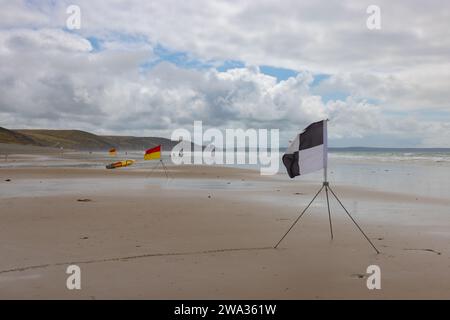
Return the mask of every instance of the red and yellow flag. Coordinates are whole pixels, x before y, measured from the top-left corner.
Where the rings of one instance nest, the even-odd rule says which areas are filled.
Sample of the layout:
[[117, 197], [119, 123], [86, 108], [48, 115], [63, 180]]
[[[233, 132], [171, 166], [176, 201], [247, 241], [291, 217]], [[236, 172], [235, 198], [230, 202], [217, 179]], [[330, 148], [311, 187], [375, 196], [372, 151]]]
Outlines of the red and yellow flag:
[[146, 150], [144, 157], [144, 160], [150, 160], [161, 159], [161, 145], [159, 145], [155, 147], [150, 149]]
[[109, 155], [112, 156], [116, 156], [116, 149], [115, 148], [111, 148], [109, 151]]

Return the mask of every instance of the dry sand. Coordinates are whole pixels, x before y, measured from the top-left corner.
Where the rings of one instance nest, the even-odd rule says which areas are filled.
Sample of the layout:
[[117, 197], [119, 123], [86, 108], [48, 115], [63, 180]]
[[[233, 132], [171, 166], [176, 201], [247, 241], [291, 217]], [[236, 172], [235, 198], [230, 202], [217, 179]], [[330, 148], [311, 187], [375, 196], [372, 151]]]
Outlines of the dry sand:
[[[176, 299], [309, 299], [450, 298], [450, 220], [448, 216], [450, 200], [429, 198], [357, 188], [335, 186], [334, 190], [382, 253], [377, 255], [333, 199], [332, 215], [335, 238], [331, 242], [324, 194], [313, 205], [276, 251], [272, 248], [320, 186], [280, 177], [261, 177], [258, 172], [240, 169], [197, 166], [171, 167], [171, 179], [167, 181], [161, 171], [147, 177], [145, 171], [133, 169], [118, 170], [67, 168], [0, 168], [0, 299], [25, 298], [99, 299], [108, 298]], [[82, 272], [82, 290], [67, 290], [65, 269], [71, 264], [79, 264]], [[368, 290], [366, 286], [366, 269], [371, 263], [381, 267], [381, 290]]]

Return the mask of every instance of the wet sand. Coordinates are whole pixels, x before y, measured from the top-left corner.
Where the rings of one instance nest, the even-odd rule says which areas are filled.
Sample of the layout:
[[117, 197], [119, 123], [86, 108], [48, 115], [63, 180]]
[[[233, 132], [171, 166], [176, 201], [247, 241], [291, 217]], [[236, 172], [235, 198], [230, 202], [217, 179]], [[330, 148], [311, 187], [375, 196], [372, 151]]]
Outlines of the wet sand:
[[[107, 298], [170, 299], [334, 299], [427, 298], [450, 299], [450, 238], [449, 199], [417, 196], [405, 193], [385, 192], [349, 186], [331, 186], [382, 253], [377, 255], [334, 200], [332, 200], [332, 220], [335, 238], [331, 241], [325, 199], [323, 193], [278, 248], [272, 248], [321, 186], [279, 176], [262, 178], [257, 171], [203, 166], [170, 167], [170, 180], [166, 179], [162, 170], [150, 174], [144, 169], [107, 170], [100, 168], [0, 168], [0, 298], [37, 299], [98, 299]], [[71, 264], [80, 265], [82, 290], [67, 290], [65, 269]], [[368, 290], [366, 269], [371, 263], [381, 267], [381, 290]]]

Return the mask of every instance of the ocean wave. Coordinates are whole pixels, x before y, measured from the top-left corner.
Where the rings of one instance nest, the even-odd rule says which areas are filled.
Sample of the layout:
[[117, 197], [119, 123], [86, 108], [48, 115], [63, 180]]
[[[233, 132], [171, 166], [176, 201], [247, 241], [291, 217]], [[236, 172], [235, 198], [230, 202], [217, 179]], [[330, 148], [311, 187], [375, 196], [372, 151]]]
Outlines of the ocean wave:
[[355, 161], [368, 161], [391, 162], [417, 162], [440, 163], [450, 163], [450, 153], [413, 153], [409, 152], [403, 153], [375, 153], [339, 152], [329, 153], [330, 159], [337, 159]]

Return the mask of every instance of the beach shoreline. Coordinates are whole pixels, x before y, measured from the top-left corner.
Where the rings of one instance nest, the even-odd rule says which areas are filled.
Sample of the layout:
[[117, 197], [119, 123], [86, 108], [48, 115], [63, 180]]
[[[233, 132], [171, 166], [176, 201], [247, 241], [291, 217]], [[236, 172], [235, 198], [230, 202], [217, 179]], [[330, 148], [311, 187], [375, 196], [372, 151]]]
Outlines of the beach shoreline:
[[[331, 242], [325, 199], [321, 196], [278, 248], [272, 248], [320, 187], [319, 183], [260, 176], [256, 170], [211, 166], [171, 166], [168, 180], [161, 169], [150, 174], [140, 168], [117, 170], [94, 168], [0, 168], [0, 220], [0, 240], [2, 250], [0, 266], [0, 298], [5, 299], [100, 299], [104, 298], [123, 299], [345, 299], [450, 298], [450, 285], [447, 278], [450, 262], [448, 245], [450, 225], [447, 216], [450, 200], [404, 193], [386, 192], [349, 186], [332, 186], [335, 191], [381, 252], [378, 256], [336, 203], [332, 202], [332, 216], [335, 238]], [[65, 269], [71, 264], [78, 264], [82, 271], [82, 290], [67, 290]], [[371, 264], [379, 265], [382, 272], [382, 290], [368, 290], [366, 269]]]

